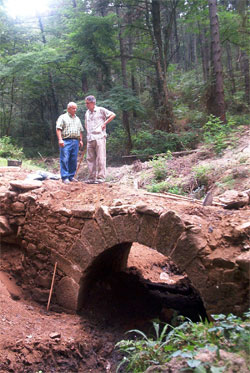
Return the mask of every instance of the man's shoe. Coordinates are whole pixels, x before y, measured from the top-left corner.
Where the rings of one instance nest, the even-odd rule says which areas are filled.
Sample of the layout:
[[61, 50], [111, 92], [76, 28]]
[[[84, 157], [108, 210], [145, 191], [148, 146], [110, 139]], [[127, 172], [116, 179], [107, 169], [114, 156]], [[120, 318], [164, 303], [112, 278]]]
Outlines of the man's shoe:
[[73, 178], [68, 180], [71, 182], [77, 182], [79, 181], [75, 178]]
[[65, 184], [69, 184], [70, 183], [69, 179], [64, 179], [61, 181]]
[[95, 183], [100, 184], [105, 183], [105, 180], [97, 180], [97, 182]]
[[94, 180], [86, 180], [85, 183], [90, 184], [95, 184], [98, 183]]

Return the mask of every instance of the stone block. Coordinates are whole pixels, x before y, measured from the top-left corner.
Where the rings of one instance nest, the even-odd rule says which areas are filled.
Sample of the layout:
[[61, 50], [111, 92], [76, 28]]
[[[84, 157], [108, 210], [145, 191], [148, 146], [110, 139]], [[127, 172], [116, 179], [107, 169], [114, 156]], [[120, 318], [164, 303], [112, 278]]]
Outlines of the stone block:
[[34, 181], [16, 180], [12, 180], [14, 181], [10, 181], [10, 185], [14, 190], [18, 190], [22, 192], [26, 192], [26, 191], [42, 187], [42, 182], [40, 181]]
[[76, 217], [84, 218], [88, 218], [89, 219], [93, 218], [93, 217], [95, 213], [95, 207], [92, 205], [78, 205], [77, 207], [75, 206], [72, 210], [72, 215]]
[[213, 258], [212, 263], [215, 267], [220, 267], [224, 269], [233, 269], [235, 265], [236, 264], [228, 259], [226, 259], [219, 257], [215, 257], [217, 258]]
[[176, 247], [173, 250], [169, 255], [171, 259], [178, 267], [181, 271], [185, 270], [188, 265], [195, 259], [200, 251], [206, 247], [207, 242], [205, 238], [199, 235], [197, 235], [189, 231], [185, 232], [183, 232], [177, 243]]
[[0, 216], [0, 236], [9, 235], [13, 234], [14, 233], [12, 229], [9, 224], [9, 222], [6, 216]]
[[244, 277], [250, 280], [250, 251], [243, 253], [236, 258], [236, 262], [241, 270], [243, 271]]
[[181, 219], [175, 212], [170, 210], [161, 214], [159, 219], [159, 223], [156, 232], [155, 241], [153, 245], [156, 249], [165, 255], [168, 256], [180, 237], [183, 232], [185, 228], [184, 223]]
[[75, 311], [78, 309], [78, 302], [80, 287], [73, 279], [67, 276], [62, 278], [56, 286], [55, 289], [56, 298], [59, 305], [61, 305], [63, 308]]
[[24, 203], [20, 202], [16, 202], [11, 205], [11, 210], [15, 212], [23, 212], [25, 211], [25, 207]]
[[136, 212], [143, 214], [145, 214], [153, 216], [158, 216], [163, 212], [163, 208], [162, 207], [148, 206], [144, 204], [140, 204], [136, 205]]
[[153, 215], [143, 214], [142, 216], [141, 214], [140, 225], [140, 229], [138, 235], [138, 241], [139, 243], [149, 247], [152, 248], [154, 244], [155, 239], [155, 235], [156, 233], [159, 220], [159, 216], [155, 215]]
[[91, 249], [82, 240], [78, 239], [73, 245], [67, 254], [66, 253], [66, 258], [67, 258], [74, 263], [76, 263], [83, 271], [90, 263], [92, 258]]
[[127, 242], [137, 242], [139, 229], [140, 225], [140, 219], [138, 215], [136, 214], [127, 214], [125, 215], [120, 215], [113, 217], [113, 221], [115, 229], [117, 233], [118, 237], [120, 243]]
[[103, 235], [96, 221], [92, 219], [90, 220], [86, 220], [82, 230], [81, 233], [81, 238], [89, 243], [90, 250], [92, 251], [94, 257], [95, 256], [99, 254], [104, 251], [107, 247], [107, 245]]
[[71, 278], [77, 283], [79, 284], [82, 277], [82, 273], [81, 269], [78, 265], [74, 264], [68, 259], [57, 253], [53, 250], [51, 253], [51, 258], [52, 262], [56, 262], [58, 263], [57, 268], [63, 272], [66, 275]]
[[85, 222], [82, 218], [71, 217], [68, 222], [69, 226], [76, 229], [80, 230], [82, 229]]
[[114, 225], [113, 220], [110, 214], [109, 213], [108, 207], [104, 206], [101, 206], [97, 211], [95, 216], [97, 223], [99, 226], [106, 241], [108, 247], [112, 247], [119, 243], [119, 241]]
[[207, 287], [208, 281], [208, 275], [206, 270], [202, 262], [199, 258], [196, 259], [191, 261], [187, 267], [186, 266], [185, 271], [193, 285], [200, 293], [202, 296], [202, 293], [203, 289]]

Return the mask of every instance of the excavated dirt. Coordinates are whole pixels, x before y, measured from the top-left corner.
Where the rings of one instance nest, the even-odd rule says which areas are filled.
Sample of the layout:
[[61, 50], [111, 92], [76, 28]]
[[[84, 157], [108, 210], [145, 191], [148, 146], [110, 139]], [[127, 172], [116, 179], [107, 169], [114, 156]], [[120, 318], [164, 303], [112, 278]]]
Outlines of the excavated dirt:
[[[51, 308], [47, 311], [46, 306], [33, 301], [19, 281], [18, 273], [21, 269], [22, 252], [19, 247], [2, 242], [1, 249], [0, 288], [0, 372], [27, 373], [49, 372], [82, 373], [93, 372], [98, 373], [115, 372], [117, 363], [121, 357], [115, 348], [115, 343], [124, 338], [127, 330], [137, 328], [149, 332], [152, 318], [156, 318], [171, 323], [177, 312], [196, 319], [200, 316], [205, 317], [205, 313], [200, 300], [185, 274], [179, 273], [178, 268], [165, 257], [150, 248], [134, 243], [130, 253], [127, 271], [95, 284], [90, 293], [88, 303], [79, 314], [67, 314]], [[114, 182], [101, 185], [87, 185], [81, 182], [64, 185], [61, 181], [45, 180], [43, 184], [43, 192], [39, 200], [49, 202], [51, 206], [71, 208], [76, 205], [102, 205], [111, 206], [119, 199], [128, 204], [143, 203], [158, 207], [164, 206], [189, 215], [201, 216], [206, 219], [208, 226], [216, 227], [218, 236], [227, 235], [229, 226], [237, 226], [250, 219], [250, 205], [238, 210], [227, 210], [217, 206], [204, 207], [200, 202], [181, 199], [174, 199], [148, 194], [141, 190]], [[30, 172], [22, 169], [11, 172], [1, 172], [0, 192], [5, 190], [10, 180], [18, 179], [24, 180]], [[162, 300], [169, 292], [179, 298], [179, 308], [167, 308]], [[163, 297], [158, 298], [159, 289]], [[230, 245], [224, 249], [230, 251]]]

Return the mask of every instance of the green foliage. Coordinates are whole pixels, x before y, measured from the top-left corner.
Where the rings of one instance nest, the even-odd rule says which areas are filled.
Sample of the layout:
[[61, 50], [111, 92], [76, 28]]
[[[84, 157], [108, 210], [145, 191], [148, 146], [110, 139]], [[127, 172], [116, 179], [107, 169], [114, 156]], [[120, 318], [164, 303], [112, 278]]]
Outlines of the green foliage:
[[12, 138], [7, 136], [2, 136], [4, 137], [0, 138], [0, 157], [7, 158], [17, 159], [21, 159], [24, 158], [23, 151], [23, 149], [18, 147], [15, 143], [15, 142]]
[[108, 99], [102, 101], [98, 101], [100, 106], [108, 107], [111, 106], [115, 112], [120, 112], [124, 110], [125, 111], [132, 112], [132, 111], [139, 115], [141, 115], [145, 114], [145, 110], [141, 104], [139, 100], [130, 89], [125, 88], [119, 85], [115, 85], [110, 91], [109, 94]]
[[124, 358], [118, 367], [117, 372], [119, 371], [122, 365], [126, 364], [126, 371], [135, 373], [139, 372], [143, 372], [146, 370], [150, 363], [154, 363], [158, 364], [166, 362], [166, 358], [162, 352], [166, 344], [166, 334], [168, 327], [167, 323], [160, 332], [160, 325], [154, 321], [153, 323], [156, 339], [148, 338], [142, 331], [138, 330], [130, 330], [129, 333], [135, 333], [139, 335], [143, 339], [137, 340], [122, 340], [115, 345], [122, 351], [127, 353], [128, 357], [124, 357]]
[[165, 156], [154, 156], [152, 161], [149, 162], [150, 166], [152, 166], [155, 179], [158, 180], [162, 180], [166, 177], [167, 173], [167, 168], [166, 164], [167, 160], [172, 158], [172, 156], [170, 151], [169, 150]]
[[[146, 128], [138, 132], [132, 136], [133, 147], [132, 154], [143, 155], [148, 155], [159, 154], [169, 152], [180, 151], [189, 148], [193, 148], [195, 143], [197, 145], [197, 132], [194, 131], [178, 133], [167, 133], [163, 131], [158, 130], [152, 131]], [[147, 127], [147, 125], [144, 126]]]
[[112, 158], [118, 160], [116, 159], [120, 157], [123, 155], [126, 148], [127, 137], [124, 128], [120, 126], [117, 126], [112, 132], [110, 136], [107, 137], [107, 155], [112, 157]]
[[194, 172], [194, 177], [198, 186], [208, 186], [213, 171], [213, 167], [211, 165], [207, 164], [203, 164], [203, 165], [194, 166], [192, 169], [193, 174]]
[[154, 193], [168, 192], [171, 193], [180, 195], [184, 195], [184, 193], [181, 187], [177, 185], [173, 185], [168, 182], [163, 181], [161, 182], [152, 184], [147, 186], [147, 191]]
[[[123, 340], [117, 343], [116, 347], [125, 354], [123, 359], [117, 369], [119, 373], [121, 366], [125, 366], [125, 372], [143, 373], [150, 366], [155, 366], [169, 362], [173, 357], [179, 357], [185, 360], [189, 368], [189, 372], [202, 373], [212, 373], [225, 371], [227, 365], [221, 366], [219, 349], [239, 354], [243, 354], [244, 357], [249, 359], [250, 343], [249, 337], [250, 325], [250, 312], [246, 312], [243, 318], [230, 314], [228, 316], [222, 315], [213, 315], [214, 322], [207, 322], [209, 321], [195, 323], [189, 320], [185, 321], [177, 327], [165, 324], [161, 330], [159, 323], [153, 322], [155, 337], [147, 337], [144, 333], [139, 330], [131, 330], [127, 333], [135, 333], [140, 339]], [[205, 349], [217, 352], [217, 360], [212, 362], [203, 362], [198, 359], [197, 354], [203, 349]]]
[[204, 132], [204, 139], [206, 143], [211, 144], [213, 145], [216, 152], [218, 154], [222, 153], [222, 152], [229, 144], [229, 136], [232, 132], [235, 126], [235, 122], [232, 120], [230, 120], [225, 124], [217, 117], [211, 114], [209, 117], [209, 119], [203, 128]]

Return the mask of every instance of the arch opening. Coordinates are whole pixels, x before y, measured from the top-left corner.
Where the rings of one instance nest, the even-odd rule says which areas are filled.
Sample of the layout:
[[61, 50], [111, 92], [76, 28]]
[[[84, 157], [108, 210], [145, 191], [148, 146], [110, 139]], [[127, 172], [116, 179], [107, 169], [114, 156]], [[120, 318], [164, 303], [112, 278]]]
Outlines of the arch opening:
[[186, 274], [179, 271], [175, 264], [166, 257], [155, 250], [137, 243], [123, 243], [118, 245], [114, 246], [98, 256], [89, 268], [84, 281], [84, 288], [81, 289], [82, 305], [80, 313], [105, 323], [108, 325], [113, 324], [118, 324], [125, 330], [136, 327], [142, 327], [151, 324], [151, 319], [158, 319], [163, 322], [171, 323], [177, 315], [182, 315], [196, 321], [207, 318], [206, 312], [198, 292], [193, 288], [191, 283]]

